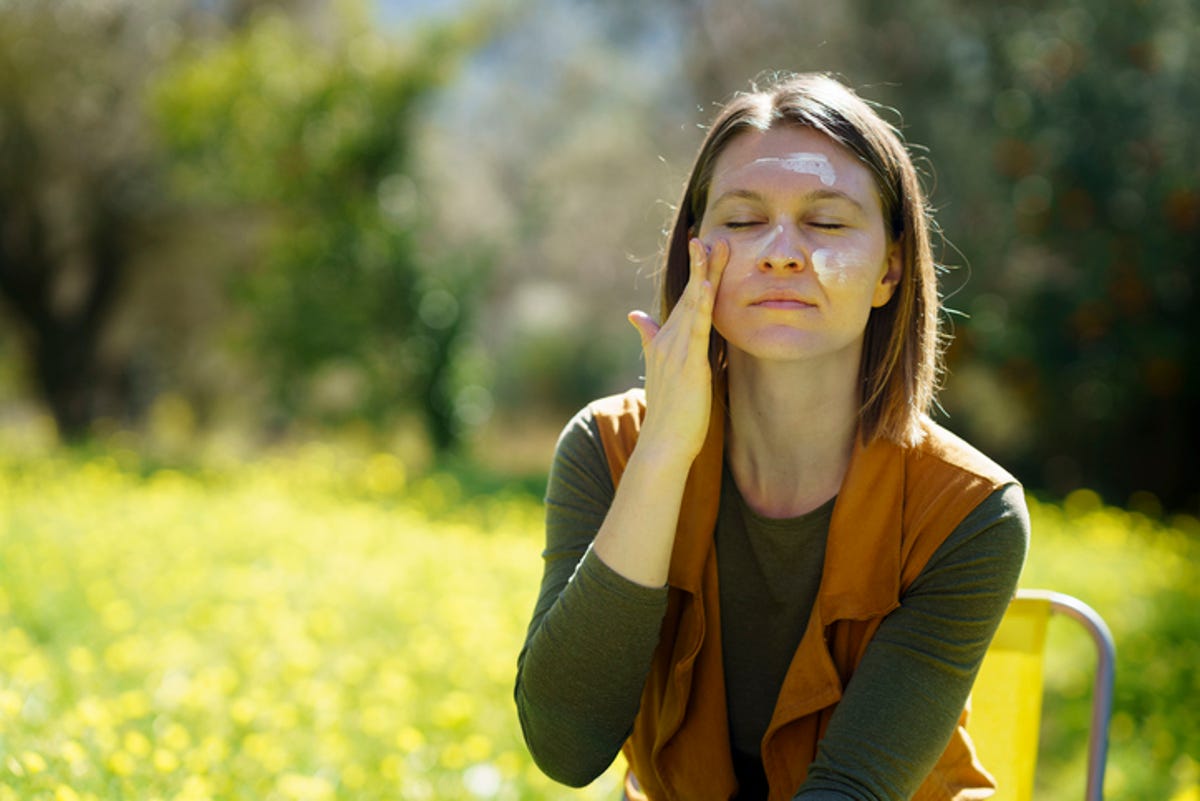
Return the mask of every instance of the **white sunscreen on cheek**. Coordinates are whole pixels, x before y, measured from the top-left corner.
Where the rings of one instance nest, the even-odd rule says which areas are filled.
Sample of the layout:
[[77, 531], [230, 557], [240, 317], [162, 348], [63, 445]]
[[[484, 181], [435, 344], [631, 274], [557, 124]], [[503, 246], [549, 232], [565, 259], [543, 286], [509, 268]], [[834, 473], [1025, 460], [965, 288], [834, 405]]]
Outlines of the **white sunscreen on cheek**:
[[811, 255], [811, 260], [814, 272], [822, 283], [835, 283], [840, 284], [845, 283], [847, 277], [845, 260], [841, 255], [825, 248], [821, 248], [814, 251]]
[[755, 164], [776, 164], [795, 173], [816, 175], [825, 186], [832, 186], [836, 181], [836, 174], [832, 165], [824, 154], [814, 153], [793, 153], [783, 157], [766, 157], [755, 160]]

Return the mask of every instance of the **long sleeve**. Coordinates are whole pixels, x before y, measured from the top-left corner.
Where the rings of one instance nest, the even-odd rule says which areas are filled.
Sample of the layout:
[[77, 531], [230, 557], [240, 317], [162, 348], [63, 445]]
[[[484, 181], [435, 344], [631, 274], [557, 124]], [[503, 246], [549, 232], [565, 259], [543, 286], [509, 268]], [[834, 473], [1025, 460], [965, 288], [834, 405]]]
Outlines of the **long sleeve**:
[[549, 477], [546, 499], [546, 546], [543, 553], [544, 569], [539, 595], [519, 661], [514, 697], [526, 742], [537, 764], [549, 776], [572, 787], [587, 784], [608, 768], [631, 730], [666, 608], [667, 588], [646, 588], [628, 580], [608, 568], [591, 549], [591, 543], [604, 520], [615, 493], [600, 439], [590, 415], [584, 410], [568, 424], [558, 442]]
[[967, 517], [937, 551], [902, 598], [900, 607], [885, 619], [869, 645], [836, 710], [803, 786], [795, 796], [796, 801], [877, 801], [910, 798], [943, 751], [962, 710], [982, 658], [1014, 592], [1028, 545], [1029, 523], [1021, 487], [1014, 485], [998, 490]]

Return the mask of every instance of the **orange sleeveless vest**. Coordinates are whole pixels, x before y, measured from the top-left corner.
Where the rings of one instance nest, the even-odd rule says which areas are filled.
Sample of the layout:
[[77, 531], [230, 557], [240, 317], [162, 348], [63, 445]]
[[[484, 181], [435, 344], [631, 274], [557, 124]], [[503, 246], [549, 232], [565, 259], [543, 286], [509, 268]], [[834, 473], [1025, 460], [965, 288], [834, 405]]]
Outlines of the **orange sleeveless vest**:
[[[927, 419], [923, 444], [909, 449], [884, 440], [856, 447], [833, 510], [820, 586], [809, 623], [786, 676], [762, 745], [762, 760], [770, 788], [770, 801], [788, 801], [801, 785], [842, 692], [876, 630], [941, 543], [976, 505], [997, 489], [1014, 481], [1008, 473], [950, 433]], [[727, 801], [737, 788], [730, 752], [720, 635], [716, 557], [713, 543], [723, 462], [724, 416], [714, 411], [705, 443], [688, 476], [668, 575], [668, 607], [633, 729], [622, 750], [630, 767], [625, 790], [632, 801]], [[917, 801], [967, 801], [991, 797], [995, 783], [978, 762], [966, 730], [966, 710], [943, 755], [913, 797]], [[635, 446], [646, 406], [641, 389], [594, 402], [590, 407], [598, 426], [615, 487]]]

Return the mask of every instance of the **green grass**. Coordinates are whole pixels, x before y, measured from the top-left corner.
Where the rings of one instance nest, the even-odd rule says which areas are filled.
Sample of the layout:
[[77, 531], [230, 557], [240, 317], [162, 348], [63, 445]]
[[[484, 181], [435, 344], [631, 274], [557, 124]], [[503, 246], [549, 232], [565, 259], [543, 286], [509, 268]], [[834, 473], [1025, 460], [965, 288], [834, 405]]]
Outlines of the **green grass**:
[[[617, 768], [582, 792], [560, 788], [539, 774], [524, 751], [510, 695], [515, 662], [540, 575], [541, 509], [529, 485], [508, 488], [466, 472], [415, 478], [394, 457], [307, 446], [284, 456], [185, 472], [154, 467], [127, 451], [0, 456], [0, 799], [138, 798], [189, 801], [204, 799], [615, 799]], [[1035, 539], [1025, 585], [1051, 587], [1083, 597], [1108, 619], [1119, 642], [1118, 715], [1114, 725], [1109, 799], [1195, 798], [1200, 740], [1192, 708], [1197, 698], [1200, 527], [1191, 518], [1165, 523], [1097, 504], [1091, 495], [1077, 494], [1063, 506], [1034, 503]], [[1055, 632], [1057, 650], [1044, 744], [1047, 798], [1078, 797], [1088, 662], [1087, 644]]]
[[[1102, 506], [1094, 493], [1079, 490], [1060, 505], [1032, 502], [1033, 540], [1022, 586], [1056, 589], [1084, 600], [1104, 617], [1116, 640], [1115, 717], [1110, 732], [1110, 755], [1105, 798], [1114, 799], [1200, 798], [1200, 718], [1196, 713], [1200, 693], [1200, 527], [1195, 518], [1180, 516], [1165, 522], [1134, 512]], [[1094, 656], [1089, 639], [1075, 626], [1065, 621], [1051, 625], [1040, 773], [1044, 799], [1081, 797]]]

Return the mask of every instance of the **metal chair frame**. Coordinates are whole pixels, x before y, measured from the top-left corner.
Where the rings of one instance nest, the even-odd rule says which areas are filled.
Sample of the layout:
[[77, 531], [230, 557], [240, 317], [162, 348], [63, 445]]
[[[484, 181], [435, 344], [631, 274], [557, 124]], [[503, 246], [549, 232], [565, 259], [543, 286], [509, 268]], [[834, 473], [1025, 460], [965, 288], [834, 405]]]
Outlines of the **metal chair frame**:
[[[1111, 633], [1102, 617], [1085, 603], [1069, 595], [1046, 590], [1023, 589], [1017, 592], [1014, 602], [1025, 600], [1048, 602], [1051, 613], [1068, 617], [1078, 622], [1089, 635], [1096, 649], [1097, 665], [1093, 688], [1092, 707], [1089, 737], [1085, 801], [1102, 801], [1104, 776], [1107, 759], [1109, 723], [1112, 715], [1115, 671], [1115, 646]], [[629, 798], [622, 792], [622, 800]]]
[[1096, 670], [1092, 696], [1092, 707], [1089, 737], [1085, 801], [1102, 801], [1104, 776], [1107, 759], [1109, 725], [1112, 715], [1115, 675], [1115, 645], [1110, 630], [1101, 616], [1084, 602], [1069, 595], [1047, 590], [1022, 589], [1015, 598], [1048, 601], [1052, 613], [1068, 617], [1079, 623], [1090, 637], [1095, 647], [1097, 656]]

